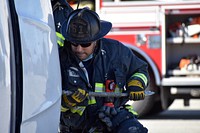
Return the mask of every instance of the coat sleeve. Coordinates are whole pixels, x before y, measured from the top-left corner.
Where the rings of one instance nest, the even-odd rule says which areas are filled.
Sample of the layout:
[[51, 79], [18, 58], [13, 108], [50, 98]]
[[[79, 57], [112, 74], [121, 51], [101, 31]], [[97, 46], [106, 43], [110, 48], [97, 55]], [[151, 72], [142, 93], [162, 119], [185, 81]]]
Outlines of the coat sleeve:
[[143, 88], [146, 88], [147, 87], [149, 82], [148, 65], [145, 61], [141, 59], [132, 52], [134, 51], [132, 51], [127, 47], [123, 47], [122, 50], [123, 48], [122, 52], [125, 54], [123, 54], [125, 59], [122, 60], [126, 62], [125, 63], [127, 67], [127, 78], [126, 76], [127, 82], [131, 80], [137, 80], [141, 82], [143, 86]]

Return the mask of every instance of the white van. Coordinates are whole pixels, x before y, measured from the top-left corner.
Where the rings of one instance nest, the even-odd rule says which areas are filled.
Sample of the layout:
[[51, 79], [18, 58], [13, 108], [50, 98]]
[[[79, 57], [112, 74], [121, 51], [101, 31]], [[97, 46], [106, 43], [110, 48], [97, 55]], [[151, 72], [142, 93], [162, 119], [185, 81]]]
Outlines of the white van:
[[57, 133], [58, 131], [60, 111], [61, 93], [61, 79], [58, 50], [56, 40], [54, 21], [50, 0], [0, 0], [0, 73], [0, 133]]

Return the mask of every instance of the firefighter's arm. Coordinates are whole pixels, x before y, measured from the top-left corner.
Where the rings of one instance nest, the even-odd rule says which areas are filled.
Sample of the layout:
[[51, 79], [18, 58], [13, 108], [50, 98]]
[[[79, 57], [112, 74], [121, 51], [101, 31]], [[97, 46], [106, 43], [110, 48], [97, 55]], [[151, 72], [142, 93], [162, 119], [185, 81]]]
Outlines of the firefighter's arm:
[[129, 99], [132, 100], [142, 100], [146, 97], [145, 96], [144, 92], [148, 85], [149, 79], [148, 71], [146, 66], [145, 64], [140, 66], [142, 67], [132, 75], [129, 79], [126, 86], [127, 90], [127, 91], [129, 94]]
[[63, 102], [64, 105], [65, 103], [65, 106], [69, 107], [73, 107], [80, 103], [81, 103], [85, 100], [88, 95], [88, 92], [86, 90], [79, 88], [77, 90], [72, 92], [72, 94], [68, 95], [65, 93], [62, 94]]
[[128, 75], [127, 79], [128, 79], [126, 87], [129, 94], [130, 101], [131, 100], [143, 100], [145, 96], [144, 91], [148, 85], [149, 79], [148, 68], [148, 64], [144, 61], [142, 60], [132, 53], [129, 53], [132, 55], [128, 64], [129, 68]]

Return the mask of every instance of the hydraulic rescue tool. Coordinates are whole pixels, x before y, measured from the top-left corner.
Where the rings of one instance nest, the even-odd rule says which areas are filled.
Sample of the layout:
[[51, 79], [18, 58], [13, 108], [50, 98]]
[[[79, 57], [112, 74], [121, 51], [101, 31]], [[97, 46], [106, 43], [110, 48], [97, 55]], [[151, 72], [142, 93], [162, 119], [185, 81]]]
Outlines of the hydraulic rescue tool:
[[[89, 92], [89, 96], [100, 97], [127, 97], [128, 95], [128, 93], [124, 93], [112, 92]], [[150, 96], [156, 93], [152, 91], [148, 91], [148, 90], [144, 92], [145, 94], [145, 96]], [[65, 93], [67, 95], [69, 95], [73, 93], [70, 91], [65, 91], [64, 89], [63, 93]]]

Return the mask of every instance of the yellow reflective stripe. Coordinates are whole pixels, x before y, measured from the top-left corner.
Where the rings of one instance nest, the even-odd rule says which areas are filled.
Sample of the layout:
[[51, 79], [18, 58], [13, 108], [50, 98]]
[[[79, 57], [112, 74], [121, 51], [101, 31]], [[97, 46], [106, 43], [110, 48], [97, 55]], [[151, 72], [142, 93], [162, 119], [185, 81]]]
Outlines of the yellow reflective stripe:
[[131, 77], [138, 77], [143, 80], [143, 81], [145, 84], [146, 87], [147, 83], [147, 78], [144, 74], [140, 73], [136, 73]]
[[104, 92], [105, 89], [103, 88], [105, 88], [103, 83], [95, 83], [95, 92]]
[[121, 90], [116, 84], [115, 92], [116, 92], [119, 93], [117, 92], [122, 92], [122, 88]]
[[62, 39], [63, 40], [65, 40], [64, 36], [60, 33], [58, 32], [56, 32], [56, 36]]
[[65, 112], [69, 110], [73, 113], [79, 113], [77, 114], [82, 115], [86, 107], [87, 106], [76, 106], [69, 109], [70, 108], [66, 108], [62, 106], [61, 107], [61, 112]]
[[92, 97], [89, 97], [88, 103], [89, 105], [96, 104], [96, 100], [95, 97], [91, 96]]
[[64, 42], [62, 42], [59, 40], [57, 40], [57, 42], [59, 45], [59, 46], [63, 47], [64, 46]]
[[[95, 83], [95, 92], [105, 92], [105, 85], [102, 83]], [[122, 88], [121, 90], [116, 84], [115, 92], [122, 92]]]
[[135, 115], [139, 115], [138, 114], [135, 110], [134, 112], [133, 106], [130, 105], [126, 105], [125, 108], [129, 110], [128, 111]]
[[73, 113], [77, 113], [81, 116], [83, 113], [86, 107], [84, 106], [76, 106], [71, 108], [70, 107], [70, 111]]
[[69, 110], [69, 109], [62, 106], [61, 107], [61, 112], [65, 112]]
[[58, 42], [59, 46], [63, 47], [64, 45], [64, 41], [65, 39], [61, 33], [57, 32], [56, 31], [57, 40], [57, 44]]

